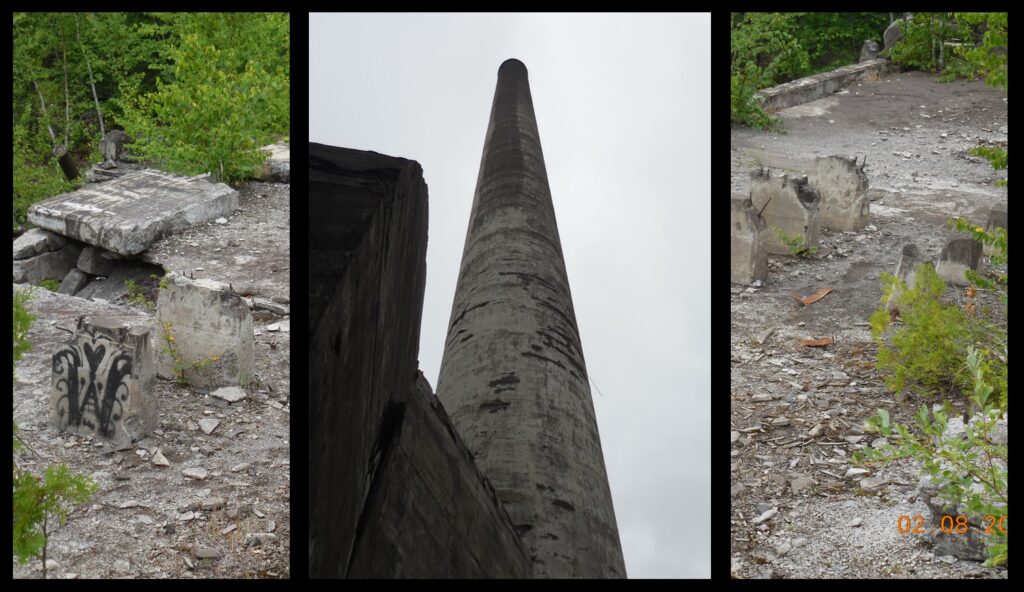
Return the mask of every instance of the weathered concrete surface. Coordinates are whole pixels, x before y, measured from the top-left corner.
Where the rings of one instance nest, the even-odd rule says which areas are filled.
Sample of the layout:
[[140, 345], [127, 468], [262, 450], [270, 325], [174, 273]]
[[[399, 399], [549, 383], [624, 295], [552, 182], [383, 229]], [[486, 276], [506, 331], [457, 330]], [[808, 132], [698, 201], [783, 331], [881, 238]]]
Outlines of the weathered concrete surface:
[[904, 25], [904, 19], [896, 19], [885, 29], [883, 36], [884, 46], [886, 49], [890, 48], [903, 38], [902, 28]]
[[309, 575], [314, 578], [346, 577], [359, 521], [378, 459], [374, 447], [383, 439], [390, 400], [407, 395], [415, 374], [426, 272], [427, 192], [420, 166], [414, 161], [310, 143], [310, 156], [309, 433]]
[[[985, 229], [988, 234], [995, 234], [999, 228], [1007, 231], [1007, 226], [1008, 210], [1006, 205], [997, 205], [990, 210], [986, 221]], [[991, 255], [999, 251], [997, 248], [989, 245], [984, 245], [984, 255]]]
[[153, 327], [151, 319], [134, 316], [105, 316], [80, 321], [73, 338], [53, 355], [51, 421], [57, 429], [90, 436], [94, 435], [110, 441], [118, 448], [131, 447], [155, 429], [157, 420], [157, 403], [153, 390], [155, 381], [154, 356], [151, 339]]
[[789, 237], [803, 237], [805, 247], [817, 246], [820, 223], [819, 195], [810, 187], [806, 176], [798, 176], [785, 173], [773, 175], [769, 169], [763, 168], [751, 172], [750, 194], [753, 207], [759, 212], [764, 219], [768, 230], [764, 234], [763, 243], [769, 254], [792, 255], [789, 247], [777, 236], [775, 228], [781, 229]]
[[767, 279], [767, 252], [764, 247], [762, 234], [767, 231], [767, 226], [754, 208], [749, 197], [733, 195], [731, 202], [731, 279], [732, 283], [749, 284], [759, 280], [763, 281]]
[[144, 251], [164, 234], [180, 230], [200, 222], [229, 214], [239, 206], [237, 192], [224, 184], [211, 182], [202, 176], [188, 178], [152, 170], [141, 170], [100, 185], [88, 186], [32, 206], [27, 214], [30, 222], [48, 230], [125, 255], [135, 255]]
[[968, 270], [980, 271], [983, 248], [983, 243], [972, 238], [953, 237], [949, 240], [940, 253], [936, 265], [936, 273], [946, 281], [958, 285], [967, 285], [971, 282], [965, 277]]
[[832, 71], [794, 80], [790, 82], [761, 90], [756, 94], [763, 108], [770, 112], [776, 111], [818, 99], [837, 92], [854, 82], [865, 80], [874, 80], [888, 71], [890, 63], [887, 58], [878, 58], [843, 67]]
[[21, 259], [25, 259], [44, 252], [57, 250], [63, 247], [67, 240], [66, 238], [39, 228], [32, 228], [13, 241], [13, 259], [17, 260]]
[[76, 264], [82, 249], [82, 244], [74, 241], [68, 241], [64, 246], [56, 250], [43, 252], [32, 257], [13, 261], [12, 269], [14, 283], [23, 283], [38, 284], [41, 280], [48, 279], [61, 281]]
[[[925, 263], [932, 264], [922, 254], [917, 245], [910, 243], [903, 246], [901, 256], [895, 268], [894, 275], [902, 284], [908, 290], [912, 290], [916, 284], [916, 273], [920, 265]], [[898, 282], [894, 287], [890, 296], [886, 303], [887, 309], [891, 311], [896, 308], [899, 297], [903, 290]]]
[[882, 48], [878, 42], [873, 40], [866, 40], [863, 44], [859, 59], [860, 63], [876, 59], [878, 58]]
[[68, 272], [68, 273], [62, 281], [60, 288], [58, 290], [59, 294], [74, 295], [87, 285], [90, 280], [89, 276], [79, 269], [75, 268]]
[[820, 226], [828, 229], [846, 231], [860, 230], [868, 223], [870, 202], [867, 195], [869, 183], [863, 165], [857, 166], [857, 157], [826, 156], [816, 158], [814, 166], [808, 173], [808, 181], [819, 197]]
[[157, 281], [152, 276], [162, 277], [163, 271], [160, 267], [148, 264], [142, 261], [119, 261], [108, 276], [96, 277], [77, 293], [76, 297], [113, 302], [127, 300], [129, 294], [126, 282], [130, 280], [137, 285], [141, 293], [151, 300], [155, 300]]
[[[174, 379], [176, 360], [186, 365], [184, 373], [190, 385], [201, 387], [239, 386], [247, 389], [254, 375], [253, 315], [240, 296], [231, 291], [228, 285], [208, 279], [191, 279], [172, 271], [165, 277], [157, 305], [158, 375], [163, 378]], [[178, 351], [177, 357], [166, 351], [168, 336], [173, 337]]]
[[348, 570], [349, 578], [528, 578], [532, 576], [531, 562], [524, 546], [490, 484], [474, 463], [472, 454], [462, 441], [421, 373], [417, 373], [415, 381], [409, 385], [410, 394], [400, 404], [393, 398], [386, 414], [393, 422], [385, 432], [388, 440], [378, 442], [381, 453], [364, 506], [357, 539]]
[[280, 182], [287, 183], [290, 179], [290, 149], [289, 144], [282, 142], [278, 142], [261, 148], [261, 151], [268, 152], [269, 156], [260, 169], [254, 176], [255, 179], [271, 182]]
[[491, 482], [529, 550], [536, 577], [614, 578], [626, 575], [587, 374], [574, 313], [530, 91], [526, 67], [517, 60], [508, 60], [500, 66], [437, 390], [458, 431]]
[[116, 266], [115, 260], [106, 257], [102, 257], [103, 249], [91, 246], [86, 246], [82, 251], [77, 262], [77, 268], [91, 275], [108, 276], [112, 273]]

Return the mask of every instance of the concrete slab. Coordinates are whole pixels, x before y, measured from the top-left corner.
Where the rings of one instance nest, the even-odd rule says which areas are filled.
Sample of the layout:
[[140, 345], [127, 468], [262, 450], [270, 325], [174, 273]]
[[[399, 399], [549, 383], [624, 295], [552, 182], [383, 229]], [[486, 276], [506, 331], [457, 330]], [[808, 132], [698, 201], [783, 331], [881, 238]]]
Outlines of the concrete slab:
[[[167, 275], [161, 288], [157, 308], [158, 336], [158, 373], [161, 378], [176, 379], [180, 367], [187, 382], [193, 386], [206, 387], [237, 386], [248, 387], [254, 375], [254, 349], [253, 318], [242, 297], [234, 293], [228, 285], [208, 279], [190, 279], [177, 272], [172, 272]], [[168, 338], [173, 338], [174, 353], [168, 351]]]
[[821, 226], [832, 230], [849, 231], [859, 230], [867, 224], [870, 204], [867, 194], [869, 184], [863, 165], [858, 166], [856, 157], [833, 156], [817, 157], [814, 165], [808, 173], [808, 181], [820, 196], [819, 210]]
[[785, 174], [773, 175], [767, 167], [751, 172], [750, 193], [752, 204], [765, 220], [768, 230], [763, 236], [763, 244], [769, 254], [792, 255], [788, 246], [779, 239], [774, 229], [778, 228], [791, 237], [802, 236], [806, 247], [817, 246], [820, 222], [820, 214], [818, 208], [820, 197], [810, 186], [806, 176]]
[[875, 80], [890, 69], [890, 61], [885, 58], [877, 58], [842, 67], [832, 71], [798, 79], [793, 81], [758, 91], [757, 96], [766, 111], [776, 111], [818, 99], [839, 91], [853, 82], [865, 80]]
[[748, 284], [758, 280], [765, 281], [768, 275], [767, 260], [767, 252], [764, 247], [762, 234], [767, 230], [766, 224], [754, 208], [749, 197], [733, 195], [731, 203], [731, 279], [732, 283]]
[[983, 243], [972, 238], [962, 238], [958, 237], [950, 239], [940, 253], [936, 266], [936, 272], [947, 282], [958, 285], [968, 285], [969, 281], [966, 277], [966, 271], [970, 269], [976, 271], [980, 271], [983, 247]]
[[132, 446], [157, 427], [156, 401], [153, 392], [155, 380], [154, 355], [150, 339], [153, 328], [151, 319], [134, 316], [105, 316], [79, 322], [73, 339], [53, 355], [51, 403], [51, 421], [58, 430], [99, 437], [112, 441], [118, 448]]
[[101, 185], [88, 185], [76, 191], [61, 195], [31, 207], [28, 213], [29, 221], [38, 226], [69, 237], [125, 255], [135, 255], [144, 251], [163, 235], [186, 228], [194, 224], [229, 214], [238, 207], [237, 191], [224, 184], [211, 182], [204, 176], [184, 177], [147, 169], [128, 174]]
[[23, 283], [38, 284], [40, 280], [49, 279], [62, 281], [70, 270], [74, 268], [80, 255], [82, 248], [81, 244], [70, 240], [62, 248], [52, 251], [45, 251], [30, 258], [12, 261], [13, 283]]
[[55, 234], [39, 228], [32, 228], [13, 241], [13, 259], [17, 260], [21, 259], [25, 259], [44, 252], [60, 249], [66, 242], [65, 238]]

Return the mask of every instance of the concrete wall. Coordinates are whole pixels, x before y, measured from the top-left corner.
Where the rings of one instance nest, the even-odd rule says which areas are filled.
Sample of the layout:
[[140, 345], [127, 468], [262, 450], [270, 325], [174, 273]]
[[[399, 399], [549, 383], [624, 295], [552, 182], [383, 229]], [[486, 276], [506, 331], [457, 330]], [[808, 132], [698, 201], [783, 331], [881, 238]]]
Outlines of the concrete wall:
[[500, 66], [438, 384], [437, 393], [484, 474], [490, 479], [530, 552], [536, 577], [625, 578], [625, 570], [588, 379], [555, 217], [525, 65], [512, 59]]
[[759, 91], [757, 95], [763, 108], [770, 112], [809, 102], [837, 92], [852, 82], [877, 79], [880, 75], [889, 71], [890, 62], [885, 57], [843, 67], [827, 72], [799, 79]]
[[785, 173], [773, 174], [767, 167], [751, 172], [750, 196], [753, 207], [763, 218], [768, 230], [762, 234], [762, 243], [769, 254], [784, 255], [792, 255], [790, 248], [776, 235], [775, 228], [779, 229], [792, 239], [802, 237], [805, 247], [817, 247], [820, 226], [819, 195], [809, 184], [806, 176]]

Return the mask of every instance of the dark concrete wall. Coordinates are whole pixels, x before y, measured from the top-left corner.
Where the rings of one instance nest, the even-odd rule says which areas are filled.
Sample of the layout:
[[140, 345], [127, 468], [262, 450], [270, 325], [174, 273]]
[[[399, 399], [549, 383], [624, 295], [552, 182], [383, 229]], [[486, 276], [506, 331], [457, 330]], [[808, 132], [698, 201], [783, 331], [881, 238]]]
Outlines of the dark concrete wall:
[[572, 578], [614, 578], [626, 575], [595, 415], [525, 65], [510, 59], [500, 66], [438, 384], [437, 393], [484, 474], [490, 479], [530, 553], [535, 577]]
[[528, 577], [532, 574], [526, 552], [503, 509], [416, 367], [424, 288], [427, 229], [427, 189], [418, 163], [373, 153], [310, 144], [310, 268], [310, 512], [309, 567], [310, 577]]

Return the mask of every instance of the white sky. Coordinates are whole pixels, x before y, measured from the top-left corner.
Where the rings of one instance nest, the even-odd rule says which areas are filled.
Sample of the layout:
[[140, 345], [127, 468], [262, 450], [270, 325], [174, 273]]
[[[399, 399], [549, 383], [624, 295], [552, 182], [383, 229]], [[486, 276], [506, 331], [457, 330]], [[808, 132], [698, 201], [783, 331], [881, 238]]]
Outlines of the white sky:
[[498, 68], [505, 59], [516, 57], [526, 64], [587, 367], [603, 394], [592, 391], [628, 574], [632, 578], [710, 577], [710, 16], [706, 14], [315, 14], [310, 16], [310, 141], [417, 160], [422, 166], [429, 191], [430, 212], [426, 288], [419, 360], [425, 376], [436, 385]]

